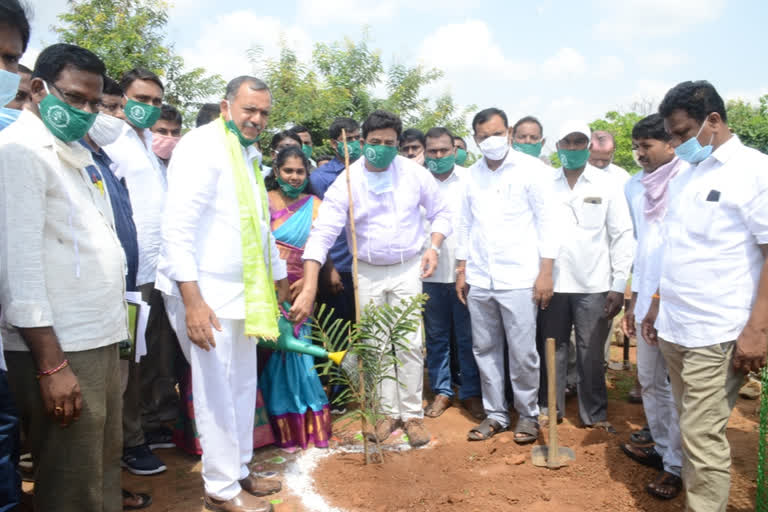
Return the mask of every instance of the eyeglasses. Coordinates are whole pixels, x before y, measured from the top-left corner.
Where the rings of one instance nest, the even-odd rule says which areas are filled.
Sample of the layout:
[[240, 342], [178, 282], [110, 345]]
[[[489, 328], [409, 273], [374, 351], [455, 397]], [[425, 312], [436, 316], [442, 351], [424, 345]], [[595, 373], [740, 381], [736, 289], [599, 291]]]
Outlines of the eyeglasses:
[[52, 82], [48, 84], [56, 90], [69, 105], [80, 110], [86, 110], [87, 105], [90, 108], [92, 112], [98, 112], [98, 108], [100, 104], [100, 101], [92, 101], [88, 100], [80, 94], [63, 91], [63, 90]]

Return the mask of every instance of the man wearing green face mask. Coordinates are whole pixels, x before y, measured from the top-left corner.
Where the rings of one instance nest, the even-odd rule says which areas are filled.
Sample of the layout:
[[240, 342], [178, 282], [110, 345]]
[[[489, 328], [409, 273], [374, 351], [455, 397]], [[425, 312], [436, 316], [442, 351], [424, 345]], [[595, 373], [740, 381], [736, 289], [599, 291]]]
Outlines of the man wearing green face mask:
[[[460, 401], [473, 417], [482, 421], [485, 415], [482, 403], [480, 379], [472, 348], [472, 339], [469, 310], [458, 298], [455, 292], [456, 272], [456, 250], [458, 237], [453, 234], [444, 241], [435, 274], [431, 277], [423, 279], [423, 291], [431, 298], [425, 305], [424, 316], [427, 352], [426, 357], [430, 386], [435, 396], [434, 401], [424, 410], [427, 417], [439, 417], [450, 405], [454, 394], [453, 387], [458, 385]], [[425, 165], [432, 174], [451, 211], [454, 232], [457, 231], [462, 198], [468, 179], [468, 170], [455, 164], [456, 152], [450, 132], [444, 127], [434, 127], [427, 132], [425, 138]], [[451, 360], [458, 361], [460, 383], [452, 378]], [[429, 247], [431, 243], [428, 232], [425, 247]], [[456, 342], [454, 350], [451, 341], [451, 331]]]
[[456, 159], [455, 164], [464, 167], [468, 157], [467, 148], [466, 142], [462, 138], [458, 137], [454, 137], [453, 141], [454, 147], [456, 150]]
[[[363, 123], [364, 155], [349, 168], [359, 262], [359, 305], [388, 303], [393, 306], [422, 293], [421, 278], [427, 278], [434, 274], [443, 240], [452, 231], [450, 211], [432, 175], [423, 167], [410, 159], [398, 155], [398, 139], [402, 131], [402, 122], [396, 115], [377, 109]], [[396, 349], [396, 356], [401, 363], [397, 368], [398, 382], [389, 378], [381, 384], [381, 412], [384, 417], [367, 436], [384, 442], [402, 423], [412, 446], [419, 446], [430, 442], [430, 436], [423, 424], [422, 394], [423, 368], [421, 328], [404, 339], [405, 347]], [[319, 272], [333, 243], [348, 224], [348, 213], [351, 208], [346, 179], [341, 175], [327, 191], [304, 251], [304, 285], [291, 310], [293, 322], [300, 322], [309, 316], [315, 301]], [[430, 247], [424, 252], [424, 233], [421, 208], [431, 225]], [[394, 377], [395, 372], [392, 366], [387, 375]]]
[[289, 129], [298, 135], [301, 140], [303, 152], [309, 161], [311, 166], [309, 170], [311, 173], [317, 166], [316, 162], [312, 158], [314, 145], [311, 134], [307, 128], [301, 125], [296, 125]]
[[[561, 419], [565, 412], [566, 369], [568, 361], [568, 348], [571, 329], [575, 329], [577, 369], [579, 380], [577, 386], [580, 418], [584, 426], [602, 428], [610, 432], [616, 432], [607, 420], [607, 390], [605, 385], [604, 344], [614, 317], [622, 307], [625, 287], [634, 256], [633, 228], [627, 202], [622, 191], [606, 173], [589, 164], [590, 130], [586, 122], [568, 121], [560, 129], [556, 146], [563, 166], [555, 172], [552, 185], [559, 202], [556, 212], [562, 235], [560, 252], [555, 264], [554, 294], [548, 307], [538, 313], [540, 351], [543, 355], [543, 340], [550, 337], [556, 339], [557, 416]], [[546, 365], [543, 361], [539, 399], [544, 406], [547, 399]]]
[[127, 72], [121, 77], [120, 84], [123, 91], [122, 108], [115, 115], [126, 121], [117, 140], [102, 147], [116, 167], [115, 174], [118, 178], [124, 178], [129, 192], [138, 241], [139, 261], [136, 283], [144, 301], [150, 305], [150, 315], [145, 333], [148, 353], [137, 363], [132, 362], [124, 400], [124, 450], [123, 465], [134, 474], [149, 475], [165, 471], [166, 467], [150, 448], [156, 437], [165, 437], [163, 444], [169, 443], [170, 432], [164, 428], [164, 422], [175, 419], [178, 408], [174, 362], [177, 358], [178, 344], [168, 321], [161, 295], [153, 288], [156, 279], [160, 244], [160, 226], [166, 199], [167, 187], [164, 167], [153, 151], [153, 135], [150, 129], [160, 116], [164, 89], [163, 83], [157, 75], [145, 69], [137, 68]]
[[543, 135], [543, 128], [539, 120], [532, 116], [525, 116], [516, 122], [512, 127], [510, 134], [510, 142], [514, 150], [516, 150], [540, 159], [549, 165], [548, 159], [541, 157], [542, 148], [546, 141]]
[[105, 65], [94, 53], [75, 45], [57, 44], [44, 49], [38, 57], [30, 85], [32, 102], [14, 123], [0, 133], [0, 204], [4, 204], [0, 230], [0, 259], [4, 268], [0, 296], [4, 318], [3, 333], [9, 384], [28, 429], [36, 470], [34, 504], [36, 510], [78, 511], [83, 510], [117, 510], [121, 507], [120, 484], [121, 433], [119, 343], [129, 337], [124, 296], [125, 256], [116, 233], [111, 203], [92, 183], [86, 167], [94, 165], [90, 151], [77, 142], [92, 126], [102, 94]]

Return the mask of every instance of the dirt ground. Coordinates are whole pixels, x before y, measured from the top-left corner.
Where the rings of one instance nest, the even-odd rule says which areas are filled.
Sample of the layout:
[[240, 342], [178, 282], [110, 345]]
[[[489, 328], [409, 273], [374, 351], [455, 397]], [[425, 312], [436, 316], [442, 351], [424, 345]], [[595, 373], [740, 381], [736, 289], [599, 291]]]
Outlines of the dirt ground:
[[[683, 495], [670, 502], [657, 501], [644, 491], [644, 486], [655, 477], [655, 471], [631, 461], [620, 450], [619, 443], [627, 440], [629, 432], [642, 426], [644, 420], [642, 406], [626, 403], [625, 396], [635, 373], [627, 371], [609, 371], [610, 389], [609, 419], [618, 431], [617, 435], [579, 427], [576, 399], [569, 399], [565, 420], [559, 427], [561, 445], [571, 447], [577, 458], [570, 466], [555, 471], [534, 467], [530, 460], [531, 448], [515, 445], [512, 433], [503, 433], [486, 442], [468, 442], [465, 435], [475, 422], [460, 408], [452, 407], [439, 418], [425, 420], [434, 440], [425, 448], [399, 453], [387, 453], [384, 465], [364, 465], [362, 454], [334, 452], [320, 461], [314, 472], [315, 489], [329, 504], [347, 512], [456, 511], [597, 511], [684, 511]], [[157, 451], [168, 467], [168, 472], [144, 478], [124, 472], [123, 486], [133, 491], [151, 493], [154, 502], [147, 512], [197, 512], [203, 510], [200, 458], [188, 456], [175, 449]], [[728, 427], [733, 459], [729, 512], [746, 512], [754, 510], [758, 436], [757, 426], [759, 402], [739, 399]], [[284, 490], [272, 497], [276, 512], [302, 512], [310, 510], [302, 505], [301, 498], [286, 490], [284, 471], [301, 452], [291, 454], [274, 447], [255, 451], [253, 469], [259, 472], [275, 472], [274, 478], [283, 478]], [[620, 360], [621, 351], [613, 346], [613, 359]], [[339, 437], [348, 438], [350, 433], [338, 432]], [[390, 442], [403, 442], [399, 434]], [[545, 444], [546, 432], [540, 442]], [[28, 492], [32, 484], [25, 484]]]
[[[502, 433], [485, 442], [468, 442], [465, 435], [475, 422], [461, 409], [452, 407], [439, 418], [425, 420], [434, 440], [428, 448], [401, 453], [388, 453], [385, 464], [364, 466], [360, 454], [337, 454], [322, 460], [315, 472], [316, 489], [333, 505], [348, 511], [398, 512], [403, 511], [557, 511], [681, 511], [685, 509], [683, 494], [669, 502], [660, 501], [647, 494], [643, 488], [656, 476], [656, 471], [633, 462], [620, 451], [619, 443], [627, 440], [630, 433], [644, 424], [643, 406], [628, 403], [624, 398], [633, 378], [631, 372], [608, 372], [613, 388], [608, 415], [619, 434], [613, 435], [602, 430], [580, 428], [576, 398], [568, 400], [565, 420], [559, 426], [560, 444], [574, 449], [576, 460], [570, 466], [553, 471], [533, 466], [531, 462], [531, 446], [517, 446], [511, 432]], [[755, 503], [759, 402], [740, 399], [728, 424], [728, 436], [732, 449], [732, 486], [728, 512], [746, 512], [755, 510]], [[546, 444], [546, 432], [538, 442]]]

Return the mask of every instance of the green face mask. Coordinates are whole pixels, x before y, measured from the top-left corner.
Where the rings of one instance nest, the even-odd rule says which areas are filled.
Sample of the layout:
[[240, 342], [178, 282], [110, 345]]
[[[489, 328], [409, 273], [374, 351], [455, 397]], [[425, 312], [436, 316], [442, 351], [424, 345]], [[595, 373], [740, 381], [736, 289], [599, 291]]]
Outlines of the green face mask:
[[[355, 140], [356, 141], [349, 141], [347, 144], [349, 155], [350, 162], [357, 161], [355, 160], [359, 159], [362, 153], [362, 149], [359, 141]], [[337, 150], [339, 154], [342, 161], [344, 161], [344, 144], [340, 140], [337, 144]]]
[[242, 133], [235, 123], [231, 120], [225, 122], [225, 124], [229, 130], [236, 134], [240, 142], [243, 147], [247, 147], [252, 145], [259, 140], [258, 138], [250, 139], [246, 138]]
[[302, 147], [302, 151], [308, 160], [309, 159], [310, 159], [312, 155], [313, 151], [313, 147], [305, 144], [303, 144]]
[[590, 154], [589, 149], [577, 150], [568, 150], [558, 149], [558, 155], [559, 157], [564, 169], [579, 169], [586, 164]]
[[299, 187], [296, 187], [285, 181], [278, 175], [276, 180], [280, 187], [283, 193], [288, 197], [292, 199], [296, 198], [304, 191], [307, 186], [309, 180], [305, 179]]
[[73, 107], [49, 92], [46, 83], [46, 89], [49, 93], [39, 104], [39, 109], [42, 121], [52, 134], [64, 142], [71, 142], [79, 139], [86, 135], [96, 119], [97, 113], [90, 113]]
[[152, 105], [139, 102], [129, 99], [123, 109], [127, 119], [135, 127], [144, 129], [152, 127], [157, 121], [161, 114], [161, 109]]
[[363, 148], [364, 155], [367, 161], [375, 168], [380, 169], [384, 169], [388, 167], [398, 154], [398, 149], [396, 146], [376, 145], [365, 144]]
[[456, 155], [450, 155], [440, 158], [425, 158], [425, 165], [429, 171], [435, 174], [445, 174], [449, 172], [453, 169], [456, 162]]
[[455, 164], [458, 165], [463, 166], [467, 159], [468, 155], [467, 151], [461, 148], [457, 148], [455, 160]]
[[521, 143], [513, 142], [513, 149], [523, 153], [537, 158], [541, 155], [542, 147], [542, 142], [534, 143]]

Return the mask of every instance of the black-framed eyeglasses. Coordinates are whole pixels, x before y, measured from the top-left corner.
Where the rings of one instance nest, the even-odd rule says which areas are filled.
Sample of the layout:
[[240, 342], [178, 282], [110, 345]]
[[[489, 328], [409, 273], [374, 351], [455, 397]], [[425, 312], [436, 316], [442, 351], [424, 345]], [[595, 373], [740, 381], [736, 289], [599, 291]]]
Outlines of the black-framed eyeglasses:
[[64, 91], [62, 89], [52, 82], [47, 82], [51, 87], [55, 89], [66, 103], [73, 107], [81, 110], [85, 110], [86, 106], [90, 106], [92, 112], [98, 112], [98, 108], [101, 100], [93, 101], [88, 100], [78, 93], [72, 93]]

